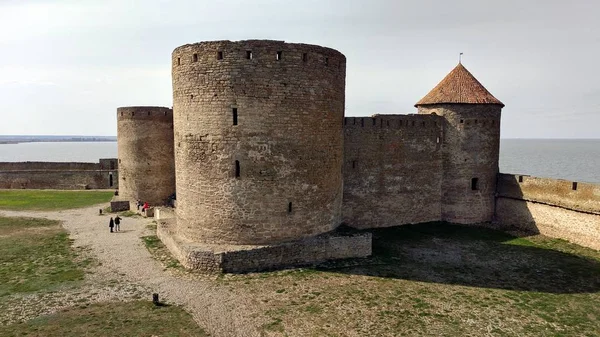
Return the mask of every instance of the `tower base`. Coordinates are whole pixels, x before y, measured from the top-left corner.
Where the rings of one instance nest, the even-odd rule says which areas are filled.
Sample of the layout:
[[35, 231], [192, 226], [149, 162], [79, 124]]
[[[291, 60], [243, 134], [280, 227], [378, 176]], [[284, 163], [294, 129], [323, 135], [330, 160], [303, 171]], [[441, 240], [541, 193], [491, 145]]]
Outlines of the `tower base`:
[[271, 245], [219, 245], [190, 242], [178, 237], [170, 230], [174, 223], [175, 219], [161, 220], [157, 227], [157, 235], [170, 251], [180, 262], [186, 268], [209, 272], [240, 273], [313, 265], [331, 260], [338, 259], [367, 257], [371, 255], [372, 237], [370, 233], [348, 233], [340, 231], [336, 231], [301, 240]]

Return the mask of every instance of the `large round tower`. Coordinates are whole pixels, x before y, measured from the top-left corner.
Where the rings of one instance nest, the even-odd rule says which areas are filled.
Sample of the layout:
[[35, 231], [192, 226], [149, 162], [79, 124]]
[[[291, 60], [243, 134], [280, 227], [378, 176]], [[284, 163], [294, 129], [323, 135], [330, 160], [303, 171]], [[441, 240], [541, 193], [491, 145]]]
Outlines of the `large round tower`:
[[207, 243], [248, 244], [270, 244], [299, 239], [330, 231], [339, 225], [341, 220], [343, 133], [342, 127], [344, 114], [346, 58], [336, 50], [313, 45], [285, 43], [281, 41], [248, 40], [239, 42], [223, 41], [204, 42], [177, 47], [172, 54], [172, 61], [177, 199], [177, 234], [185, 239]]
[[436, 114], [445, 117], [443, 132], [443, 160], [442, 205], [441, 214], [442, 220], [457, 223], [473, 223], [491, 221], [494, 213], [494, 196], [498, 169], [501, 109], [504, 105], [483, 87], [463, 65], [459, 63], [437, 86], [415, 105], [420, 114]]
[[175, 176], [173, 146], [173, 114], [171, 109], [163, 107], [138, 106], [140, 107], [122, 107], [117, 109], [117, 132], [119, 167], [119, 195], [126, 199], [146, 201], [152, 205], [162, 205], [175, 190]]

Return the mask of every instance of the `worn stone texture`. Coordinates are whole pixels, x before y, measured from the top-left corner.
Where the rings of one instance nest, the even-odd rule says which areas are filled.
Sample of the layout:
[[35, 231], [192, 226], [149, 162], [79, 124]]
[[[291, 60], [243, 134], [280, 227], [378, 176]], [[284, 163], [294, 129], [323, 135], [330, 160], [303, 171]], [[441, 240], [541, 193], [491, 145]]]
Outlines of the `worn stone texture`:
[[[344, 111], [346, 58], [336, 50], [313, 45], [286, 43], [282, 41], [249, 40], [240, 42], [222, 41], [204, 42], [177, 47], [172, 54], [172, 68], [174, 115], [178, 235], [197, 242], [237, 244], [274, 244], [313, 236], [333, 230], [341, 223], [343, 138], [342, 127]], [[233, 124], [237, 112], [237, 125]]]
[[371, 233], [349, 233], [331, 232], [312, 237], [290, 242], [267, 245], [234, 245], [202, 244], [195, 242], [190, 242], [177, 236], [173, 230], [174, 221], [164, 220], [157, 225], [157, 235], [174, 256], [187, 268], [213, 272], [238, 273], [276, 269], [284, 267], [313, 265], [335, 259], [354, 258], [366, 257], [371, 255]]
[[565, 180], [533, 177], [526, 175], [499, 174], [498, 179], [498, 196], [503, 197], [531, 201], [553, 205], [579, 211], [595, 213], [600, 215], [600, 185], [587, 183], [575, 182]]
[[374, 228], [433, 221], [439, 221], [441, 217], [441, 186], [443, 174], [441, 137], [443, 118], [433, 115], [376, 115], [372, 117], [346, 117], [344, 125], [344, 183], [343, 222], [355, 228]]
[[111, 213], [112, 212], [120, 212], [130, 210], [130, 203], [129, 201], [119, 200], [114, 200], [110, 202]]
[[117, 109], [117, 129], [119, 168], [119, 192], [121, 197], [131, 200], [139, 200], [154, 205], [161, 205], [165, 204], [169, 196], [175, 192], [175, 170], [173, 148], [173, 114], [171, 108], [161, 107], [138, 106], [136, 107], [122, 107]]
[[522, 200], [500, 197], [496, 201], [496, 223], [502, 228], [509, 228], [513, 227], [545, 235], [551, 237], [563, 239], [590, 248], [600, 250], [600, 214], [586, 213], [552, 205]]
[[[437, 104], [433, 105], [418, 105], [418, 114], [435, 114], [442, 117], [444, 121], [443, 125], [442, 148], [443, 175], [441, 189], [442, 206], [441, 211], [441, 220], [455, 223], [466, 224], [491, 221], [494, 213], [494, 197], [496, 189], [496, 182], [498, 171], [501, 109], [503, 105], [491, 104]], [[472, 187], [472, 178], [478, 179], [474, 190]]]
[[8, 162], [0, 163], [0, 188], [5, 189], [57, 189], [68, 190], [91, 189], [106, 189], [118, 187], [118, 167], [116, 159], [100, 159], [99, 163], [61, 162]]

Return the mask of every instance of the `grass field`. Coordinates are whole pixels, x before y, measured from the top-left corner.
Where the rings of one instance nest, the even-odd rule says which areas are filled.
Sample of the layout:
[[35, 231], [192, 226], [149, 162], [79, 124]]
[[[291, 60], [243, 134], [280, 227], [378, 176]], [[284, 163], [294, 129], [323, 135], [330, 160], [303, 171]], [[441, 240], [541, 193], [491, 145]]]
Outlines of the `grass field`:
[[0, 209], [13, 210], [59, 210], [85, 207], [110, 201], [113, 195], [113, 191], [73, 191], [51, 190], [0, 190]]
[[251, 293], [264, 305], [264, 314], [270, 320], [261, 328], [266, 335], [283, 336], [291, 332], [297, 336], [521, 336], [600, 336], [600, 252], [587, 249], [562, 241], [542, 237], [520, 238], [498, 231], [436, 223], [401, 227], [374, 231], [374, 253], [372, 258], [331, 263], [318, 268], [243, 275], [226, 275], [220, 278], [223, 285], [238, 292]]
[[33, 292], [41, 290], [50, 290], [58, 286], [84, 279], [84, 267], [90, 262], [86, 260], [79, 260], [71, 246], [71, 242], [66, 232], [57, 221], [44, 219], [0, 217], [0, 298], [12, 294]]
[[155, 306], [151, 302], [141, 301], [134, 302], [93, 304], [83, 308], [75, 307], [52, 315], [40, 317], [24, 323], [0, 326], [0, 336], [78, 337], [83, 336], [90, 336], [117, 337], [126, 336], [197, 337], [208, 336], [196, 324], [190, 315], [178, 307], [166, 306]]

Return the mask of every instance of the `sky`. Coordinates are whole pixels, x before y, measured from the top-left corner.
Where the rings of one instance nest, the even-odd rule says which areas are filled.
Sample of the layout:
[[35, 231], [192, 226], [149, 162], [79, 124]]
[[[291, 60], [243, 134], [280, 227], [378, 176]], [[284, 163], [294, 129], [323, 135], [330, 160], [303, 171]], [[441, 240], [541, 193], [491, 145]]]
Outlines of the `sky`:
[[515, 0], [492, 1], [470, 0], [363, 0], [305, 0], [299, 1], [255, 0], [208, 1], [202, 0], [74, 0], [0, 0], [0, 96], [1, 112], [0, 135], [116, 135], [116, 107], [142, 105], [172, 106], [171, 53], [179, 45], [210, 40], [270, 39], [321, 45], [337, 49], [347, 57], [346, 116], [369, 116], [376, 113], [417, 113], [414, 104], [425, 95], [457, 65], [459, 52], [463, 53], [463, 65], [496, 97], [506, 105], [502, 113], [502, 138], [600, 138], [600, 19], [600, 0]]

